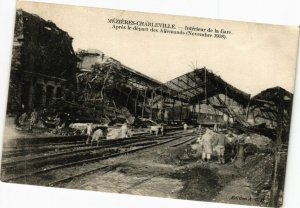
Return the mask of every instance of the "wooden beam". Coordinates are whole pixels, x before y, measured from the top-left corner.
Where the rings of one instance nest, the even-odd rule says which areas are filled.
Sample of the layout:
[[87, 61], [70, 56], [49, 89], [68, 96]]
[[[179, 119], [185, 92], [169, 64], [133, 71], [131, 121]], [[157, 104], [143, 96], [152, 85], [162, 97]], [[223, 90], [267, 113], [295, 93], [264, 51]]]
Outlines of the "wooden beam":
[[249, 113], [250, 104], [251, 100], [249, 100], [246, 110], [245, 120], [247, 123], [248, 119]]
[[129, 93], [127, 97], [126, 106], [127, 109], [129, 99], [132, 92], [132, 88], [131, 88]]
[[181, 100], [180, 113], [180, 120], [182, 120], [182, 111], [183, 105], [182, 107], [182, 102]]
[[252, 99], [252, 101], [254, 101], [255, 103], [255, 101], [269, 104], [273, 105], [275, 104], [271, 101], [264, 100], [262, 99]]
[[139, 95], [139, 90], [137, 93], [137, 96], [135, 100], [135, 114], [137, 114], [137, 103]]
[[147, 92], [147, 88], [146, 87], [143, 101], [142, 108], [142, 117], [144, 117], [144, 109], [146, 97]]
[[204, 69], [205, 71], [205, 82], [204, 80], [205, 86], [205, 98], [207, 104], [207, 75], [206, 71], [208, 70]]
[[[281, 152], [282, 139], [283, 131], [283, 122], [284, 106], [283, 102], [280, 102], [278, 108], [277, 118], [276, 137], [276, 143], [274, 157], [274, 166], [272, 182], [271, 193], [271, 206], [276, 207], [278, 206], [279, 200], [279, 179], [278, 175], [280, 162], [281, 158], [280, 152]], [[281, 97], [279, 99], [283, 101], [284, 94], [280, 93]], [[282, 100], [281, 98], [282, 96]]]
[[153, 100], [154, 94], [154, 90], [152, 90], [151, 95], [151, 106], [150, 119], [154, 118], [153, 117]]

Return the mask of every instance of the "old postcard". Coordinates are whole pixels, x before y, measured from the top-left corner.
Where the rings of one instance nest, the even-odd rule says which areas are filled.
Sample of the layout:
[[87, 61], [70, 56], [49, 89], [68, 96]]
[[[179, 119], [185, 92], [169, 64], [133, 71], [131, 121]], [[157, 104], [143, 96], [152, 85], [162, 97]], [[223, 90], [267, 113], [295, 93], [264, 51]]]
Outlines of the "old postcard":
[[105, 192], [246, 205], [277, 207], [282, 205], [288, 148], [299, 33], [299, 27], [260, 24], [124, 11], [28, 2], [18, 2], [16, 15], [6, 120], [1, 166], [1, 180], [5, 182]]

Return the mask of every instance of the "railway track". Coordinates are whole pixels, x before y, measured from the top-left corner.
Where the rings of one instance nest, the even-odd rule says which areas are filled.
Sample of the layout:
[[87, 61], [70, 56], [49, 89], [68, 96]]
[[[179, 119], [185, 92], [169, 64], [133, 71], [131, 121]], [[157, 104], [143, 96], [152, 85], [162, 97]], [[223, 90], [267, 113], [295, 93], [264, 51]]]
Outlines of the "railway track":
[[[8, 151], [13, 151], [18, 148], [20, 150], [25, 149], [23, 148], [28, 148], [32, 147], [33, 148], [44, 147], [46, 143], [48, 146], [63, 145], [61, 144], [66, 145], [74, 143], [84, 143], [84, 140], [85, 142], [87, 136], [85, 135], [76, 135], [72, 136], [57, 136], [45, 137], [41, 137], [26, 139], [14, 139], [9, 141], [9, 144], [5, 144], [3, 147], [4, 150], [10, 152]], [[139, 137], [144, 135], [148, 135], [148, 131], [144, 131], [142, 132], [133, 132], [133, 137], [130, 138]], [[182, 128], [178, 127], [172, 127], [174, 128], [169, 128], [168, 127], [167, 132], [180, 132]]]
[[[49, 147], [44, 147], [40, 149], [24, 149], [22, 155], [18, 155], [20, 154], [19, 150], [14, 154], [6, 155], [4, 154], [2, 162], [2, 167], [7, 168], [23, 162], [28, 164], [33, 161], [42, 160], [47, 158], [51, 158], [65, 155], [79, 153], [88, 151], [99, 150], [105, 148], [130, 144], [133, 144], [137, 142], [152, 141], [158, 141], [164, 139], [169, 136], [152, 137], [154, 135], [146, 135], [142, 137], [112, 140], [102, 140], [99, 145], [95, 147], [96, 146], [91, 147], [90, 145], [83, 144], [66, 146], [56, 147], [55, 148]], [[31, 156], [34, 153], [43, 153], [40, 155]], [[30, 155], [27, 157], [25, 156], [28, 152]], [[23, 156], [19, 158], [15, 155], [19, 156]], [[175, 135], [180, 135], [180, 132]]]
[[59, 163], [65, 161], [74, 160], [80, 156], [84, 157], [88, 157], [88, 154], [92, 156], [100, 154], [104, 154], [112, 149], [121, 147], [125, 148], [128, 147], [141, 146], [146, 145], [150, 143], [152, 144], [157, 142], [151, 141], [145, 141], [147, 142], [141, 141], [143, 142], [137, 142], [127, 143], [119, 145], [114, 144], [102, 146], [90, 147], [90, 146], [82, 148], [75, 150], [65, 151], [56, 153], [39, 155], [40, 156], [19, 160], [14, 160], [2, 163], [2, 167], [6, 170], [17, 170], [16, 166], [25, 166], [28, 168], [34, 166], [39, 166], [46, 163], [49, 164], [56, 163], [54, 162]]
[[[26, 156], [27, 154], [31, 154], [48, 152], [53, 151], [64, 150], [81, 147], [86, 147], [85, 141], [86, 137], [82, 137], [81, 141], [66, 142], [54, 143], [43, 143], [32, 145], [20, 145], [16, 147], [4, 147], [3, 156], [3, 158], [9, 158], [21, 156]], [[128, 142], [128, 143], [143, 139], [149, 138], [153, 138], [153, 135], [151, 135], [143, 133], [143, 134], [134, 135], [133, 137], [124, 139], [108, 140], [104, 140], [100, 141], [100, 145], [109, 145], [113, 143], [124, 143]], [[178, 131], [173, 131], [174, 134], [181, 132], [177, 130]]]
[[[5, 173], [2, 177], [4, 181], [19, 182], [32, 180], [30, 181], [39, 181], [35, 179], [33, 179], [41, 175], [43, 179], [50, 176], [43, 176], [47, 173], [74, 166], [77, 166], [89, 163], [106, 159], [123, 155], [132, 153], [150, 148], [168, 143], [179, 139], [188, 136], [192, 136], [191, 133], [181, 133], [174, 136], [161, 136], [152, 140], [152, 142], [146, 140], [132, 143], [132, 144], [121, 145], [113, 147], [116, 151], [110, 151], [110, 149], [106, 149], [106, 151], [98, 154], [93, 154], [88, 157], [85, 155], [77, 155], [73, 153], [71, 154], [75, 155], [75, 158], [71, 157], [68, 152], [69, 159], [61, 158], [62, 155], [58, 155], [54, 156], [52, 161], [49, 166], [49, 159], [43, 158], [35, 158], [31, 161], [32, 165], [30, 169], [30, 161], [22, 161], [26, 164], [23, 170], [21, 167], [19, 174], [6, 174], [7, 167], [2, 167]], [[16, 162], [11, 165], [11, 172], [15, 172], [20, 163]], [[83, 173], [78, 173], [80, 177], [83, 174], [87, 174], [90, 172], [96, 171], [98, 168], [94, 170], [83, 171]], [[53, 182], [55, 184], [62, 180], [68, 180], [70, 177], [65, 177], [67, 178], [60, 179]], [[42, 185], [51, 185], [51, 182], [47, 183], [42, 179]], [[43, 164], [48, 164], [44, 167]], [[40, 168], [36, 168], [37, 165]], [[99, 167], [100, 169], [105, 167]], [[96, 148], [101, 148], [100, 146]], [[51, 173], [50, 177], [51, 178]]]
[[[51, 156], [51, 157], [46, 156], [33, 158], [30, 160], [20, 161], [22, 162], [16, 161], [10, 164], [10, 166], [2, 166], [2, 169], [5, 175], [16, 175], [21, 174], [25, 171], [37, 169], [45, 169], [50, 168], [54, 166], [64, 164], [70, 162], [79, 161], [84, 159], [86, 160], [104, 156], [119, 153], [125, 151], [129, 149], [135, 149], [141, 147], [156, 144], [160, 142], [156, 141], [147, 141], [145, 142], [137, 142], [133, 144], [130, 144], [114, 146], [107, 148], [102, 147], [102, 148], [97, 147], [92, 150], [88, 149], [88, 150], [85, 149], [78, 152], [59, 153]], [[173, 137], [166, 139], [171, 139], [175, 137]]]
[[198, 137], [193, 137], [185, 141], [177, 143], [171, 146], [172, 147], [177, 147], [184, 144], [191, 143], [191, 142], [196, 140], [197, 138]]
[[[85, 146], [85, 141], [87, 136], [82, 136], [80, 140], [76, 140], [68, 142], [63, 142], [65, 141], [59, 142], [54, 142], [47, 143], [47, 140], [38, 144], [30, 144], [26, 143], [22, 145], [20, 145], [9, 147], [4, 147], [4, 150], [3, 155], [11, 156], [20, 154], [21, 153], [26, 153], [26, 151], [31, 151], [29, 152], [34, 153], [40, 151], [48, 151], [54, 149], [60, 148], [64, 148], [64, 146], [68, 147], [72, 147], [72, 145], [76, 147], [77, 146]], [[101, 143], [106, 141], [102, 140]], [[134, 138], [138, 136], [135, 136], [131, 138]], [[43, 139], [40, 140], [43, 141]]]
[[8, 140], [10, 141], [6, 144], [5, 144], [4, 148], [8, 150], [13, 150], [17, 148], [36, 147], [44, 146], [45, 144], [50, 145], [70, 144], [73, 143], [85, 141], [83, 140], [87, 138], [86, 137], [85, 135], [75, 135], [73, 136], [57, 136], [43, 137], [27, 138]]
[[[50, 182], [44, 185], [54, 187], [52, 186], [57, 186], [60, 184], [65, 183], [72, 180], [76, 178], [82, 177], [86, 175], [91, 174], [98, 171], [105, 170], [107, 171], [104, 172], [107, 173], [111, 171], [112, 170], [106, 170], [110, 168], [110, 166], [106, 165], [99, 167], [93, 169], [93, 168], [89, 170], [67, 177], [54, 181]], [[187, 139], [180, 143], [181, 144], [187, 143], [195, 139], [195, 136], [189, 136]], [[178, 139], [172, 139], [172, 141], [162, 142], [164, 143], [159, 145], [161, 145], [165, 144], [169, 142], [175, 141]], [[145, 181], [139, 182], [139, 184], [142, 183], [144, 183], [146, 180]], [[151, 176], [149, 179], [157, 176], [155, 175], [156, 176]], [[122, 191], [118, 193], [121, 193], [125, 191], [126, 190], [122, 190]], [[149, 148], [143, 148], [143, 150], [147, 149]], [[157, 145], [156, 145], [154, 146], [159, 146]], [[126, 153], [124, 154], [129, 154], [127, 153]], [[174, 146], [173, 144], [172, 146]], [[153, 147], [152, 145], [151, 147]], [[131, 151], [130, 153], [132, 153]], [[103, 174], [102, 172], [101, 174]], [[148, 178], [147, 180], [148, 181]]]

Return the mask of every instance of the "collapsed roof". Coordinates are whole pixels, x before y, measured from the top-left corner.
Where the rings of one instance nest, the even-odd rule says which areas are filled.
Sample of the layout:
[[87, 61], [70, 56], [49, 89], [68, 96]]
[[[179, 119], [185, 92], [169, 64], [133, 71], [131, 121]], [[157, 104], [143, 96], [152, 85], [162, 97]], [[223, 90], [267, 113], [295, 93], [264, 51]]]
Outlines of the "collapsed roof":
[[178, 94], [188, 100], [192, 104], [196, 104], [203, 100], [205, 100], [210, 97], [214, 96], [218, 94], [223, 94], [231, 98], [243, 106], [247, 106], [250, 99], [250, 95], [236, 88], [225, 81], [220, 77], [205, 68], [196, 69], [191, 72], [187, 73], [167, 82], [166, 85], [170, 88], [178, 92]]
[[[278, 116], [282, 117], [284, 124], [289, 124], [291, 117], [293, 94], [280, 87], [273, 87], [275, 88], [270, 88], [263, 91], [253, 97], [250, 102], [250, 106], [251, 110], [259, 109], [260, 113], [259, 116], [265, 119], [277, 122], [278, 120]], [[283, 109], [283, 116], [279, 116], [279, 109]]]
[[[107, 81], [110, 82], [111, 79], [116, 81], [121, 80], [123, 86], [126, 86], [130, 88], [134, 91], [140, 91], [148, 97], [152, 99], [155, 98], [155, 102], [162, 99], [168, 103], [173, 103], [176, 101], [182, 103], [195, 105], [201, 103], [208, 98], [216, 95], [223, 94], [233, 99], [238, 103], [245, 107], [248, 103], [250, 99], [250, 95], [245, 93], [229, 84], [222, 79], [221, 78], [205, 68], [197, 69], [191, 72], [178, 77], [165, 83], [163, 83], [124, 65], [120, 62], [110, 57], [106, 58], [106, 60], [99, 63], [95, 62], [96, 59], [90, 60], [88, 62], [92, 68], [98, 67], [102, 64], [105, 64], [107, 68], [111, 69], [109, 73], [114, 76], [109, 76]], [[82, 54], [93, 54], [97, 51], [96, 55], [103, 53], [97, 50], [93, 50], [82, 50], [77, 53], [78, 56], [82, 58]], [[119, 77], [119, 80], [114, 78]]]

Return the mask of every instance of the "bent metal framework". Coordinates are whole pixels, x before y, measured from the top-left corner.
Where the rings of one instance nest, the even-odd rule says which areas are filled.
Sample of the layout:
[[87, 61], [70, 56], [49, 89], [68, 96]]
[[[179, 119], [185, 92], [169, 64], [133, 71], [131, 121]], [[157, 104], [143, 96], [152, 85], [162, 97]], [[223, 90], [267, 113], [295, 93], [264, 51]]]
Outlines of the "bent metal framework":
[[16, 14], [9, 92], [2, 153], [1, 180], [5, 182], [139, 195], [236, 204], [277, 207], [282, 205], [288, 147], [299, 31], [299, 27], [269, 25], [144, 13], [28, 2], [18, 2]]

